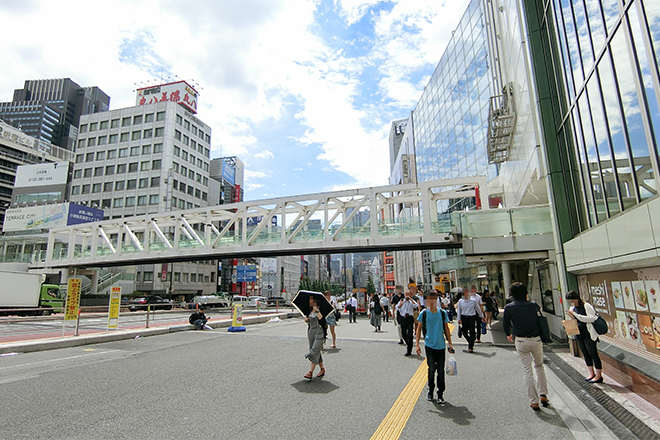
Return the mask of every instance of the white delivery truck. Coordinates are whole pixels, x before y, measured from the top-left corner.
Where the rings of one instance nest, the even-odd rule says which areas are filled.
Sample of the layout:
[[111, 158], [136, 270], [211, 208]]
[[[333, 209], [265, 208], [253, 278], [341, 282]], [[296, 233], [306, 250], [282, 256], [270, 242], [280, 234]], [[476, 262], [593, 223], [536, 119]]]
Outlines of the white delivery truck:
[[43, 284], [45, 280], [45, 275], [25, 272], [4, 271], [0, 271], [0, 315], [49, 315], [52, 313], [61, 313], [63, 306], [63, 299], [59, 286], [53, 285]]

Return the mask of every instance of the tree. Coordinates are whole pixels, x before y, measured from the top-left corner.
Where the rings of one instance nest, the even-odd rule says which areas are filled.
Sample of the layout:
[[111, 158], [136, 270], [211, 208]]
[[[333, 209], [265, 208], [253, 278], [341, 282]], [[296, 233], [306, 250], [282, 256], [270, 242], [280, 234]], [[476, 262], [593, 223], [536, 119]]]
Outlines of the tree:
[[371, 296], [372, 295], [376, 292], [376, 290], [375, 286], [371, 277], [369, 277], [368, 280], [366, 290], [367, 288], [367, 294]]

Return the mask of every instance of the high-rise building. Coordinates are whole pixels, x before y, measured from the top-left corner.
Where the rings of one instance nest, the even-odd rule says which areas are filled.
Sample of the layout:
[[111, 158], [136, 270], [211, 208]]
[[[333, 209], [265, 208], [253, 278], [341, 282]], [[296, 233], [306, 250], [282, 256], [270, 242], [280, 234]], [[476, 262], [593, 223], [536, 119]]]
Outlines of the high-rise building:
[[391, 171], [394, 166], [406, 128], [409, 119], [401, 119], [392, 121], [391, 126], [389, 137], [390, 167]]
[[244, 189], [244, 164], [238, 157], [234, 156], [213, 159], [210, 164], [210, 177], [220, 183], [220, 200], [215, 203], [220, 204], [228, 204], [243, 201]]
[[[102, 208], [107, 220], [144, 214], [204, 207], [210, 204], [210, 192], [214, 183], [209, 180], [211, 137], [211, 128], [199, 119], [186, 107], [175, 101], [167, 100], [81, 116], [71, 188], [70, 200], [75, 203]], [[195, 294], [216, 292], [216, 261], [206, 261], [202, 263], [188, 262], [135, 266], [135, 287], [137, 291], [161, 294], [171, 293], [176, 296], [184, 296], [188, 299]], [[216, 184], [215, 195], [220, 194]]]
[[0, 103], [0, 118], [29, 135], [41, 140], [70, 150], [74, 150], [77, 137], [77, 129], [81, 115], [107, 111], [109, 107], [110, 97], [97, 87], [82, 87], [68, 78], [60, 79], [26, 80], [23, 88], [14, 91], [13, 101]]

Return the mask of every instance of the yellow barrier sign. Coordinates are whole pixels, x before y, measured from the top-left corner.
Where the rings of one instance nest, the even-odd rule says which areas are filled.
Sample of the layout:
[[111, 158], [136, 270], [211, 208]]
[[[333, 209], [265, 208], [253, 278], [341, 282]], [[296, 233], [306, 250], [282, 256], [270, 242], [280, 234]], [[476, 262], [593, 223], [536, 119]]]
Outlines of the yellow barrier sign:
[[80, 299], [81, 287], [81, 278], [70, 278], [68, 281], [68, 283], [65, 314], [65, 321], [76, 320], [78, 315]]
[[242, 305], [235, 305], [234, 308], [232, 324], [228, 329], [229, 332], [241, 332], [246, 330], [242, 322]]
[[119, 286], [117, 287], [112, 287], [110, 295], [109, 311], [108, 318], [108, 329], [113, 328], [115, 329], [118, 328], [118, 321], [120, 309], [121, 295], [121, 287]]

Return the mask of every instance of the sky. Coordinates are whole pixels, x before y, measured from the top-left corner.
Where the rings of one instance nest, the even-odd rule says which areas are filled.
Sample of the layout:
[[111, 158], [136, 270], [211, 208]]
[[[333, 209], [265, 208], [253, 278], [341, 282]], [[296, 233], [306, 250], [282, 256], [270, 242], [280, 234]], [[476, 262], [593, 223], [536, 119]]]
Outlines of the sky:
[[184, 79], [197, 88], [199, 96], [197, 117], [212, 127], [212, 158], [237, 155], [245, 164], [244, 197], [246, 201], [389, 184], [389, 133], [392, 120], [409, 118], [464, 11], [469, 0], [196, 0], [190, 3], [177, 0], [107, 0], [103, 2], [84, 0], [0, 0], [0, 20], [6, 37], [0, 47], [4, 67], [0, 83], [0, 101], [9, 101], [27, 79], [70, 78], [81, 86], [98, 86], [111, 97], [110, 109], [134, 106], [136, 88]]

